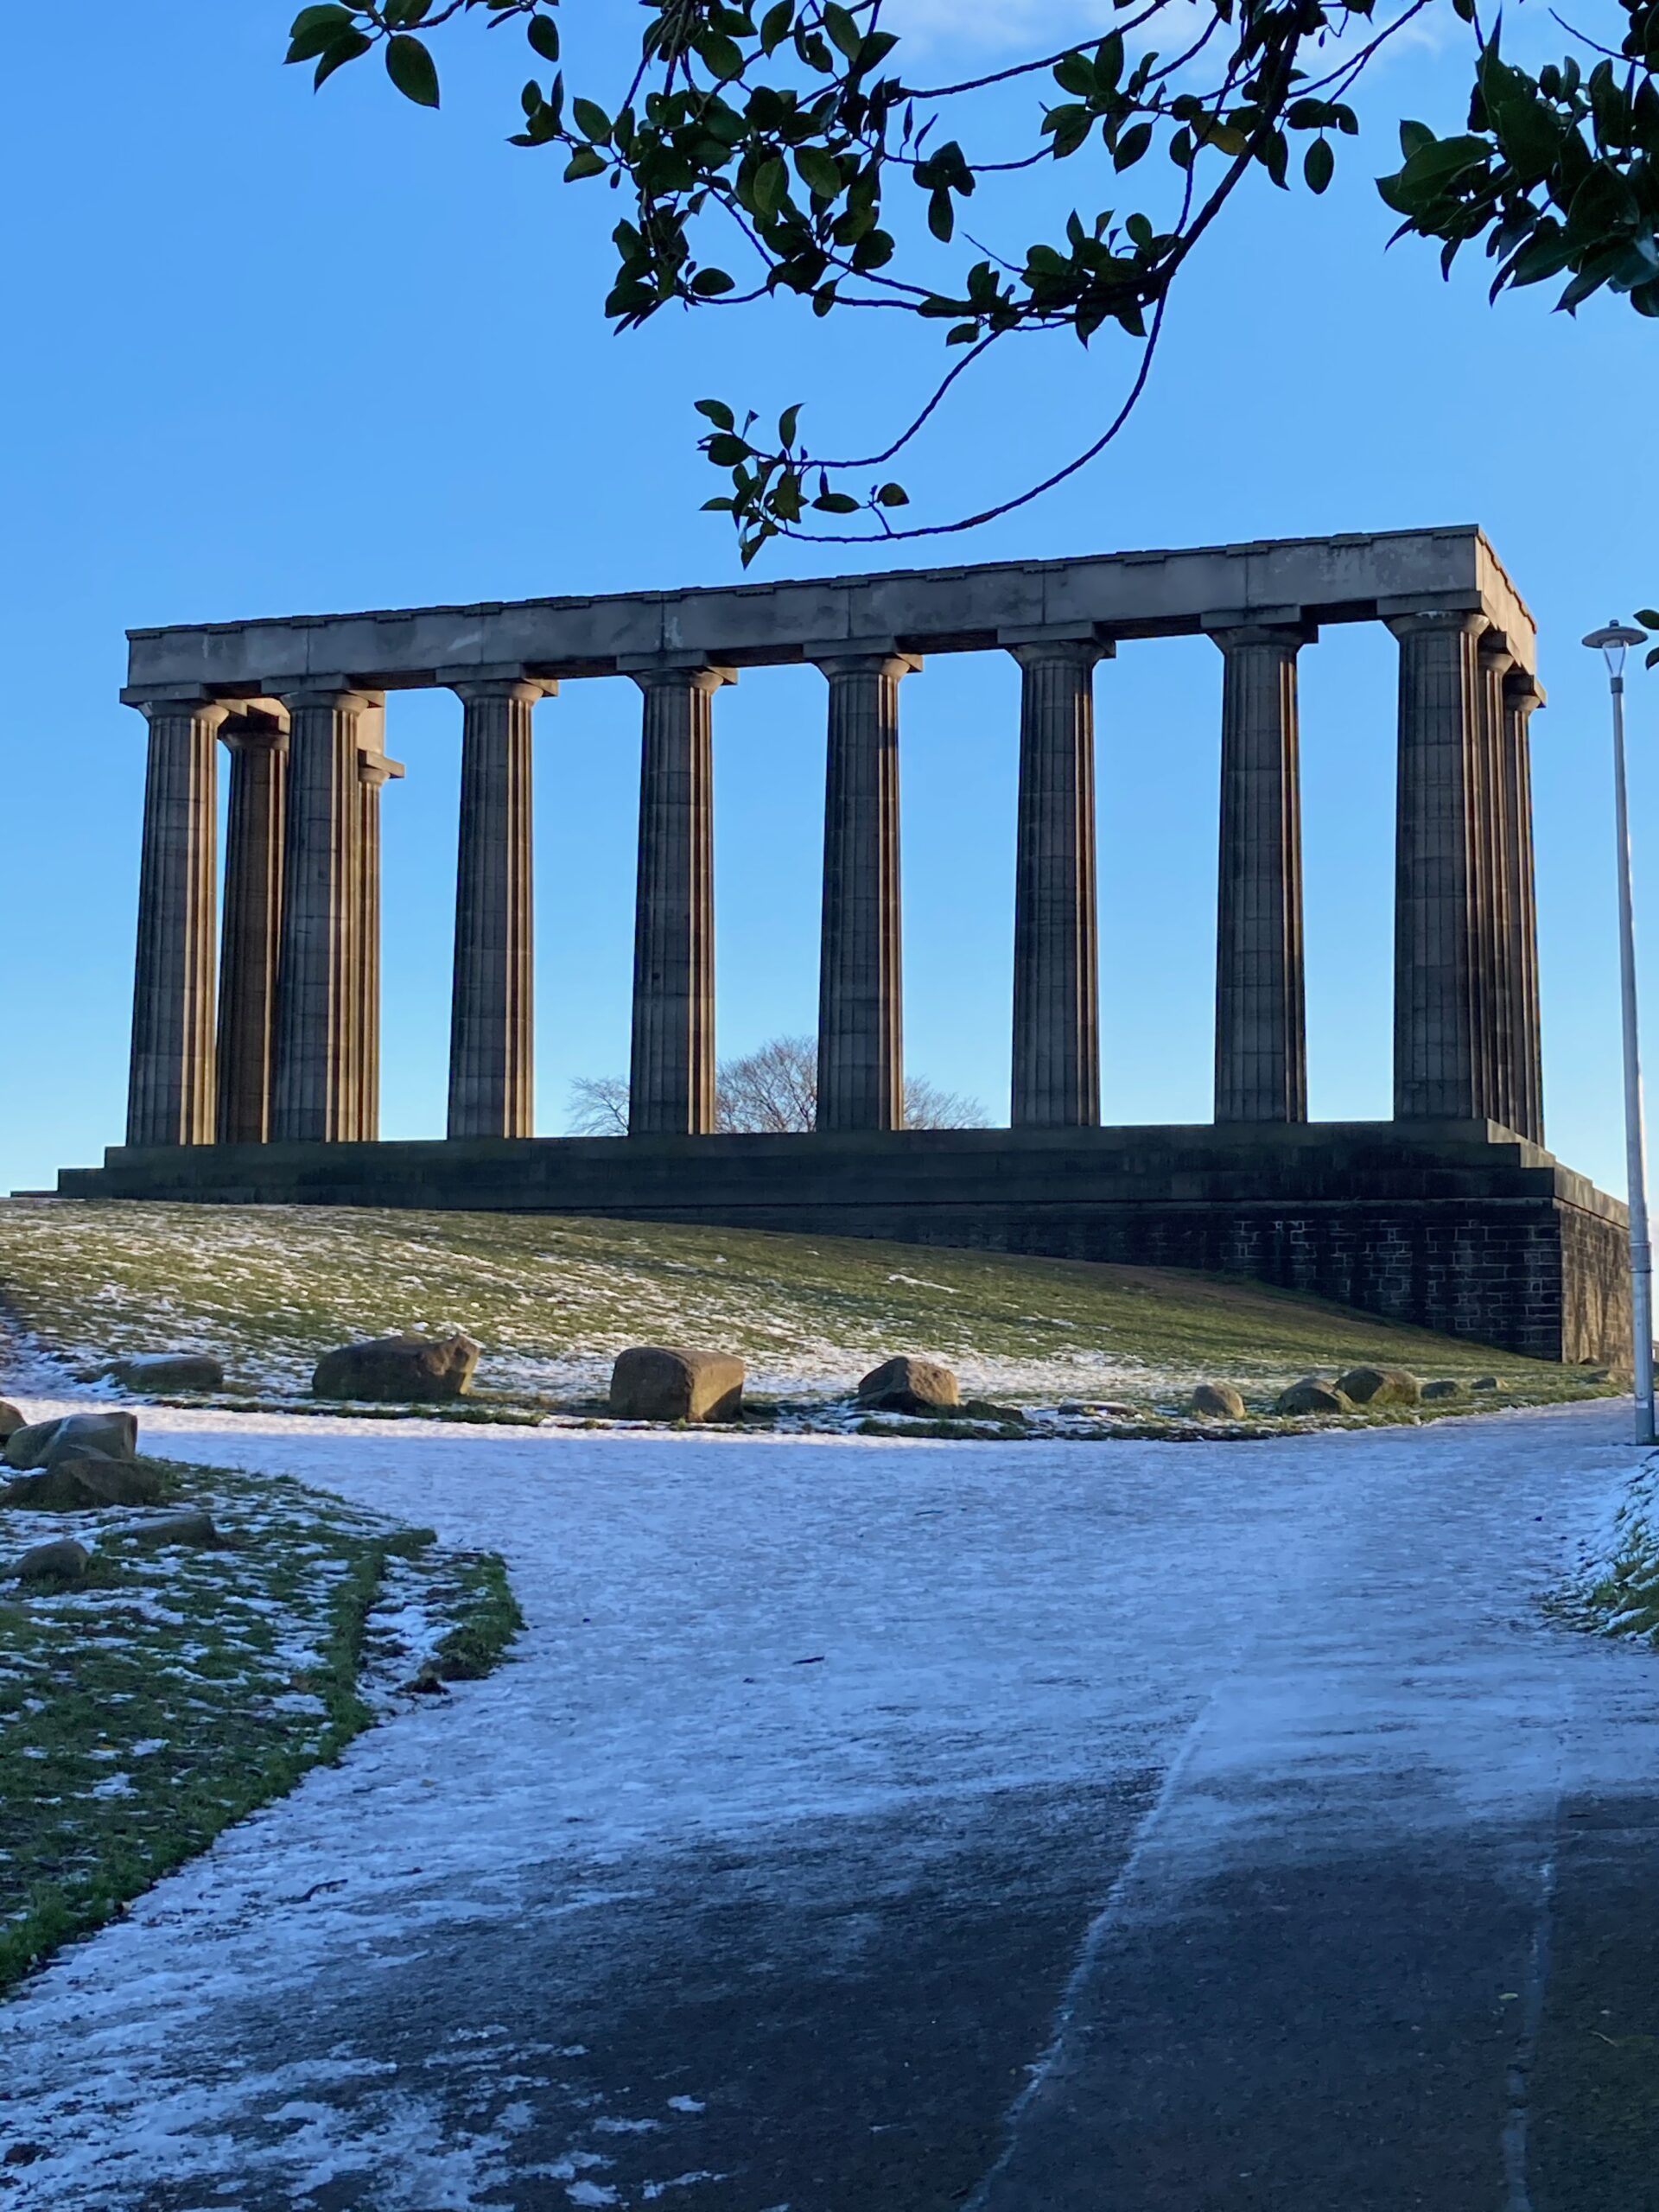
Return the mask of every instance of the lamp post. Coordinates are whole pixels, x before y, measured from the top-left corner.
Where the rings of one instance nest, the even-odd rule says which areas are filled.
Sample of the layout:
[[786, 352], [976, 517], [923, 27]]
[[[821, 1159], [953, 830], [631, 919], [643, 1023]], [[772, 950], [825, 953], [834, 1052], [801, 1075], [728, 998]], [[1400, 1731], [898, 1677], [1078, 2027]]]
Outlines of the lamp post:
[[1612, 713], [1630, 1245], [1631, 1279], [1636, 1442], [1649, 1446], [1656, 1441], [1651, 1256], [1648, 1223], [1643, 1100], [1639, 1050], [1624, 719], [1624, 664], [1629, 647], [1644, 641], [1644, 632], [1614, 623], [1584, 638], [1584, 645], [1602, 652], [1608, 670]]

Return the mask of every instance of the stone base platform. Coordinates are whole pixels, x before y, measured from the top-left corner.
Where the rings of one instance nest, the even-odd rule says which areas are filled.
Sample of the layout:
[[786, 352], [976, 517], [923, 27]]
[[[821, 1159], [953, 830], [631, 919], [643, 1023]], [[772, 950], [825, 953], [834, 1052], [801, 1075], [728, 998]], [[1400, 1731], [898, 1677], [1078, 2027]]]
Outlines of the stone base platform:
[[1541, 1149], [1490, 1122], [1409, 1122], [995, 1129], [855, 1135], [558, 1139], [111, 1148], [102, 1169], [63, 1171], [60, 1197], [541, 1211], [852, 1236], [1065, 1258], [1187, 1268], [1249, 1277], [1546, 1359], [1629, 1361], [1630, 1306], [1625, 1209]]

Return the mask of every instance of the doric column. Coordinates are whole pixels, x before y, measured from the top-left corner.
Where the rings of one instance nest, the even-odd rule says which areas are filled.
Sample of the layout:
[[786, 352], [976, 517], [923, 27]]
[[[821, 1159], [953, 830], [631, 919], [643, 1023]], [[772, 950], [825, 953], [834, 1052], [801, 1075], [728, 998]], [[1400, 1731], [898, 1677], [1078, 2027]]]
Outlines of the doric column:
[[1484, 1119], [1491, 1112], [1482, 1031], [1487, 994], [1480, 963], [1489, 930], [1482, 908], [1483, 870], [1479, 849], [1481, 690], [1478, 640], [1486, 621], [1478, 612], [1430, 612], [1392, 617], [1389, 624], [1401, 645], [1395, 916], [1395, 1112], [1399, 1118]]
[[282, 884], [288, 730], [283, 719], [264, 715], [236, 716], [221, 732], [231, 755], [219, 1008], [217, 1131], [220, 1143], [264, 1142], [269, 1135]]
[[154, 1146], [209, 1143], [214, 1132], [214, 930], [216, 896], [216, 732], [227, 710], [218, 703], [160, 701], [142, 705], [149, 724], [127, 1129], [129, 1145]]
[[1519, 1133], [1542, 1146], [1544, 1134], [1535, 860], [1529, 756], [1529, 720], [1543, 696], [1535, 677], [1517, 666], [1505, 678], [1503, 694], [1504, 741], [1503, 759], [1510, 790], [1505, 821], [1509, 838], [1510, 923], [1511, 936], [1510, 970], [1515, 993], [1513, 1084], [1519, 1119], [1513, 1124]]
[[1215, 1110], [1217, 1122], [1299, 1122], [1307, 1117], [1297, 682], [1300, 631], [1284, 627], [1241, 626], [1212, 633], [1224, 655], [1217, 941]]
[[818, 1041], [817, 1128], [820, 1129], [891, 1129], [903, 1127], [902, 934], [899, 864], [898, 688], [902, 677], [921, 665], [915, 656], [877, 652], [819, 661], [830, 686]]
[[356, 928], [358, 1012], [354, 1029], [355, 1136], [362, 1141], [376, 1141], [379, 1134], [381, 996], [381, 795], [387, 780], [404, 777], [404, 766], [385, 757], [375, 731], [376, 744], [359, 747]]
[[632, 671], [645, 698], [631, 1068], [629, 1134], [702, 1134], [715, 1127], [715, 1091], [711, 702], [713, 692], [732, 677], [725, 670], [692, 667]]
[[1514, 793], [1506, 760], [1508, 736], [1503, 701], [1503, 682], [1515, 663], [1503, 639], [1489, 632], [1480, 639], [1478, 663], [1480, 685], [1479, 785], [1476, 818], [1478, 830], [1479, 956], [1477, 969], [1484, 1095], [1491, 1117], [1511, 1129], [1518, 1129], [1521, 1105], [1516, 1095], [1516, 1017], [1519, 991], [1512, 970], [1516, 946], [1510, 909], [1514, 838], [1509, 817]]
[[340, 687], [289, 696], [290, 739], [271, 1137], [277, 1141], [341, 1141], [355, 1138], [360, 1125], [358, 1045], [362, 1010], [359, 954], [360, 886], [358, 861], [363, 814], [360, 779], [361, 725], [380, 702], [368, 695]]
[[1013, 1125], [1091, 1126], [1099, 1122], [1098, 931], [1096, 866], [1092, 671], [1103, 647], [1089, 639], [1033, 642], [1011, 647], [1023, 671], [1016, 867], [1012, 1118]]
[[449, 1137], [527, 1137], [533, 1134], [533, 928], [531, 738], [534, 706], [557, 687], [525, 679], [454, 684], [464, 707], [455, 940], [450, 1051], [448, 1128]]

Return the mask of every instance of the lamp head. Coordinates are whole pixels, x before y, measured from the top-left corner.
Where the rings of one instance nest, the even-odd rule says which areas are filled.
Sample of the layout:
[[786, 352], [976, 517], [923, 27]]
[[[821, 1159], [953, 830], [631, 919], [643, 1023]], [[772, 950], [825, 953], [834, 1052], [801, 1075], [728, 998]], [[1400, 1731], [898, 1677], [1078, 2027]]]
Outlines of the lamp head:
[[1611, 677], [1617, 678], [1622, 675], [1626, 653], [1629, 648], [1644, 642], [1647, 632], [1613, 621], [1605, 627], [1586, 635], [1582, 641], [1585, 646], [1602, 652]]

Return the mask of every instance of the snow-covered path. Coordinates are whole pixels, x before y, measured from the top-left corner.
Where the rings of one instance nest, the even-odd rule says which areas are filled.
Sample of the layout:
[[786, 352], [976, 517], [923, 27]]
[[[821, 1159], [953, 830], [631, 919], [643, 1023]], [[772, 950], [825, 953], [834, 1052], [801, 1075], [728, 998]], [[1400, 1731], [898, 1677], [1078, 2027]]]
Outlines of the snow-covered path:
[[1535, 1605], [1604, 1520], [1631, 1466], [1624, 1407], [1599, 1406], [1250, 1445], [971, 1446], [512, 1431], [160, 1413], [145, 1421], [152, 1450], [299, 1475], [507, 1556], [531, 1628], [504, 1669], [370, 1735], [48, 1972], [6, 2009], [0, 2136], [41, 2153], [0, 2171], [0, 2205], [134, 2212], [412, 2212], [662, 2203], [737, 2212], [1091, 2209], [1317, 2212], [1428, 2205], [1529, 2212], [1540, 2145], [1535, 2095], [1553, 1903], [1574, 1878], [1573, 1817], [1659, 1802], [1658, 1680], [1649, 1656], [1548, 1626]]

